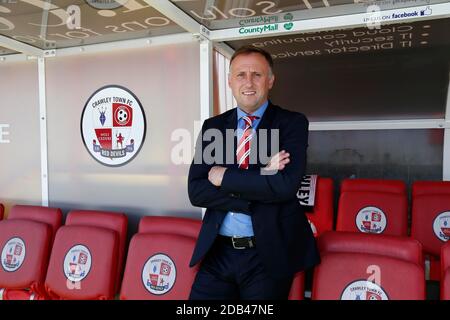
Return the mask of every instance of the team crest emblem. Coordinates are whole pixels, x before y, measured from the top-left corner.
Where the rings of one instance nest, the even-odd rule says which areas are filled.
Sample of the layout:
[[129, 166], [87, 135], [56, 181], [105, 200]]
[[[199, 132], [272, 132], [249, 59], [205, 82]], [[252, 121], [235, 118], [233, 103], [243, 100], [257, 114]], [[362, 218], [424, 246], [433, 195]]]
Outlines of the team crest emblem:
[[88, 100], [84, 108], [81, 119], [81, 132], [84, 144], [92, 157], [101, 163], [108, 166], [118, 166], [123, 165], [132, 160], [138, 153], [144, 141], [146, 132], [146, 121], [144, 111], [137, 97], [131, 92], [125, 88], [118, 86], [106, 86], [96, 91]]
[[435, 234], [440, 240], [445, 242], [449, 240], [450, 238], [450, 211], [449, 211], [439, 214], [435, 219], [433, 225], [433, 229]]
[[88, 274], [90, 270], [92, 262], [92, 257], [88, 248], [82, 245], [76, 245], [70, 249], [66, 254], [64, 259], [64, 263], [63, 270], [64, 268], [64, 273], [67, 279], [73, 282], [78, 282], [84, 279]]
[[376, 207], [365, 207], [359, 211], [356, 217], [356, 223], [357, 227], [361, 232], [368, 233], [374, 233], [376, 234], [383, 233], [386, 227], [387, 223], [386, 216], [382, 210]]
[[8, 272], [14, 272], [18, 270], [21, 266], [25, 259], [26, 251], [24, 242], [21, 238], [16, 237], [8, 240], [4, 246], [1, 255], [1, 264], [4, 270]]
[[174, 263], [170, 257], [164, 254], [156, 254], [149, 258], [145, 264], [142, 273], [142, 280], [145, 288], [151, 293], [155, 295], [162, 295], [170, 291], [175, 283], [176, 279], [176, 268]]
[[341, 295], [340, 299], [343, 300], [389, 300], [389, 299], [385, 291], [381, 287], [374, 283], [366, 280], [359, 280], [351, 283], [345, 288]]

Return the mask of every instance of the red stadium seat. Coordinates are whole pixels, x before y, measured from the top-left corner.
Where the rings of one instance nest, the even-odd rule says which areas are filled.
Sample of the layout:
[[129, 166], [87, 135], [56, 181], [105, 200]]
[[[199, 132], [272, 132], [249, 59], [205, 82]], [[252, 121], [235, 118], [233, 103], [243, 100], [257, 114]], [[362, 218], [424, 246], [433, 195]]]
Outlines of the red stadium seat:
[[441, 279], [441, 299], [444, 300], [450, 300], [450, 242], [447, 242], [446, 244], [442, 246], [441, 251], [441, 268], [442, 272]]
[[338, 208], [337, 222], [336, 231], [343, 231], [358, 232], [390, 235], [407, 236], [408, 228], [408, 220], [407, 216], [408, 204], [406, 189], [404, 182], [397, 180], [346, 179], [342, 182]]
[[426, 259], [430, 261], [430, 274], [429, 278], [432, 280], [439, 280], [441, 275], [439, 258], [442, 245], [450, 239], [450, 182], [438, 181], [418, 181], [412, 184], [412, 214], [411, 237], [418, 240], [422, 244]]
[[54, 239], [55, 234], [58, 229], [62, 224], [62, 217], [63, 217], [61, 209], [57, 208], [52, 208], [40, 206], [16, 205], [12, 207], [10, 212], [8, 216], [8, 220], [17, 219], [24, 219], [39, 222], [45, 223], [51, 226], [52, 230], [52, 239]]
[[114, 286], [117, 273], [119, 243], [119, 239], [118, 235], [115, 231], [97, 227], [72, 225], [61, 227], [57, 233], [51, 255], [49, 266], [45, 283], [45, 287], [48, 294], [52, 299], [60, 299], [91, 300], [98, 299], [102, 300], [114, 298]]
[[187, 300], [189, 296], [192, 284], [199, 267], [189, 268], [189, 261], [196, 242], [196, 238], [170, 233], [139, 233], [134, 235], [130, 243], [127, 261], [121, 289], [120, 299], [125, 300]]
[[315, 268], [313, 283], [312, 299], [319, 300], [402, 300], [408, 299], [419, 300], [425, 299], [425, 281], [422, 260], [421, 246], [419, 242], [411, 238], [395, 236], [367, 234], [350, 232], [327, 232], [320, 237], [318, 243], [322, 261], [320, 265]]
[[117, 231], [119, 238], [118, 267], [115, 282], [115, 292], [118, 293], [120, 288], [121, 277], [123, 273], [125, 253], [125, 247], [127, 236], [127, 231], [128, 221], [127, 216], [123, 213], [101, 211], [79, 210], [73, 210], [68, 215], [66, 219], [66, 225], [81, 225], [101, 227]]
[[306, 212], [307, 217], [311, 225], [313, 232], [316, 237], [321, 235], [324, 232], [333, 230], [334, 200], [334, 193], [333, 180], [330, 178], [318, 177], [315, 198], [315, 202], [312, 211]]
[[142, 217], [139, 224], [138, 233], [166, 233], [182, 235], [190, 237], [197, 238], [200, 230], [202, 221], [193, 219], [176, 217], [164, 216], [146, 216]]
[[304, 300], [305, 282], [305, 273], [303, 272], [298, 272], [294, 277], [290, 292], [288, 299], [291, 300]]
[[67, 217], [66, 224], [58, 230], [52, 252], [45, 284], [45, 288], [52, 299], [82, 299], [86, 300], [101, 299], [113, 299], [118, 285], [119, 271], [126, 236], [127, 222], [127, 217], [121, 213], [96, 211], [71, 211]]
[[[44, 232], [35, 227], [38, 239], [32, 245], [26, 244], [26, 256], [28, 268], [33, 268], [33, 272], [29, 272], [25, 277], [22, 273], [25, 268], [12, 273], [7, 277], [9, 285], [4, 284], [3, 297], [10, 300], [37, 299], [45, 298], [44, 282], [49, 258], [49, 254], [56, 231], [61, 225], [62, 221], [62, 211], [58, 208], [51, 208], [39, 206], [16, 205], [11, 208], [7, 221], [20, 221], [17, 223], [23, 223], [23, 221], [32, 221], [36, 224], [42, 224], [41, 230], [49, 228], [50, 232], [50, 239], [42, 235]], [[21, 238], [23, 237], [18, 234], [19, 230], [11, 229]], [[24, 285], [28, 283], [30, 286]], [[29, 255], [32, 254], [31, 259]]]
[[44, 286], [44, 282], [47, 269], [52, 237], [52, 228], [47, 224], [28, 220], [18, 219], [0, 221], [0, 243], [1, 257], [0, 280], [0, 299], [8, 300], [29, 299], [41, 299], [46, 297]]
[[[147, 300], [173, 299], [180, 300], [188, 299], [189, 295], [198, 267], [189, 268], [189, 262], [201, 225], [201, 220], [177, 217], [159, 216], [147, 216], [140, 219], [138, 234], [134, 235], [130, 243], [121, 292], [120, 298], [124, 300], [132, 299]], [[163, 282], [158, 285], [157, 281]]]
[[341, 192], [359, 191], [360, 192], [370, 192], [375, 191], [392, 193], [401, 194], [406, 194], [407, 190], [406, 186], [404, 182], [400, 180], [371, 179], [347, 179], [342, 182], [341, 188]]

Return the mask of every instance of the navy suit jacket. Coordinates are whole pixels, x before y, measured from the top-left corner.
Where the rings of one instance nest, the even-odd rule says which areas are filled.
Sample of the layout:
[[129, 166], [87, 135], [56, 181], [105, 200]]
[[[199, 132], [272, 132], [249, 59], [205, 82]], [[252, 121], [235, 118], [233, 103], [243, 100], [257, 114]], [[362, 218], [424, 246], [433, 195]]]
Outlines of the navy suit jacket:
[[[190, 168], [188, 180], [188, 192], [191, 203], [195, 206], [207, 208], [191, 261], [190, 266], [197, 264], [207, 253], [214, 242], [224, 218], [228, 211], [247, 213], [251, 216], [256, 241], [256, 249], [266, 268], [274, 277], [279, 278], [290, 276], [297, 272], [315, 266], [320, 260], [314, 237], [304, 211], [296, 197], [301, 180], [305, 172], [308, 135], [308, 120], [303, 114], [286, 110], [269, 103], [257, 129], [256, 140], [252, 140], [251, 152], [256, 152], [255, 141], [260, 142], [262, 130], [279, 129], [279, 151], [286, 150], [290, 155], [290, 161], [284, 169], [273, 175], [262, 175], [259, 169], [265, 166], [257, 154], [257, 164], [250, 164], [248, 170], [238, 169], [235, 154], [237, 142], [234, 136], [233, 148], [228, 147], [228, 153], [234, 152], [228, 155], [228, 160], [232, 159], [233, 163], [226, 163], [226, 129], [236, 130], [237, 125], [237, 109], [233, 109], [205, 121], [196, 144], [196, 154]], [[208, 171], [215, 165], [228, 167], [219, 188], [208, 181]], [[213, 149], [212, 145], [221, 146], [214, 140], [202, 139], [203, 133], [209, 129], [215, 129], [223, 135], [223, 147]], [[208, 152], [215, 149], [216, 162], [210, 163], [204, 159], [199, 163], [194, 160], [199, 158], [206, 148]], [[270, 133], [268, 133], [266, 157], [274, 155], [278, 150], [271, 151]]]

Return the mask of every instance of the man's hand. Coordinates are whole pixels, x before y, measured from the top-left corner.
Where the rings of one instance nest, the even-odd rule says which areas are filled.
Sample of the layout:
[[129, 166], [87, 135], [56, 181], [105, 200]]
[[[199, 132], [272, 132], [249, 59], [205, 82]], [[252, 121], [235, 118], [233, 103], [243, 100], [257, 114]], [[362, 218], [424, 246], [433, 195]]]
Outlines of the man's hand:
[[271, 157], [271, 158], [268, 163], [263, 169], [263, 170], [272, 171], [280, 171], [284, 169], [286, 165], [290, 162], [289, 158], [290, 154], [284, 150], [283, 150], [278, 153]]
[[221, 185], [224, 174], [227, 168], [218, 166], [215, 166], [211, 168], [208, 174], [208, 180], [215, 186], [220, 187]]

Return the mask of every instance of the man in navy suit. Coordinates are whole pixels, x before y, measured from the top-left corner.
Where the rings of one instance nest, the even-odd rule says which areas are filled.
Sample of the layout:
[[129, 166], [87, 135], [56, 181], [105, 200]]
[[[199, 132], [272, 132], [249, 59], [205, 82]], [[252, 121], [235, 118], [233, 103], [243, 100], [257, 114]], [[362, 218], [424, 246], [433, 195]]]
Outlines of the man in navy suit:
[[314, 237], [304, 212], [295, 196], [305, 171], [308, 140], [308, 120], [303, 114], [285, 110], [272, 104], [268, 99], [268, 94], [274, 83], [273, 62], [270, 54], [256, 47], [246, 46], [236, 50], [230, 62], [229, 85], [237, 102], [237, 107], [205, 121], [196, 146], [196, 153], [190, 168], [188, 180], [188, 192], [191, 203], [195, 206], [207, 208], [190, 265], [201, 264], [191, 291], [190, 299], [287, 299], [294, 274], [318, 264], [319, 258]]

